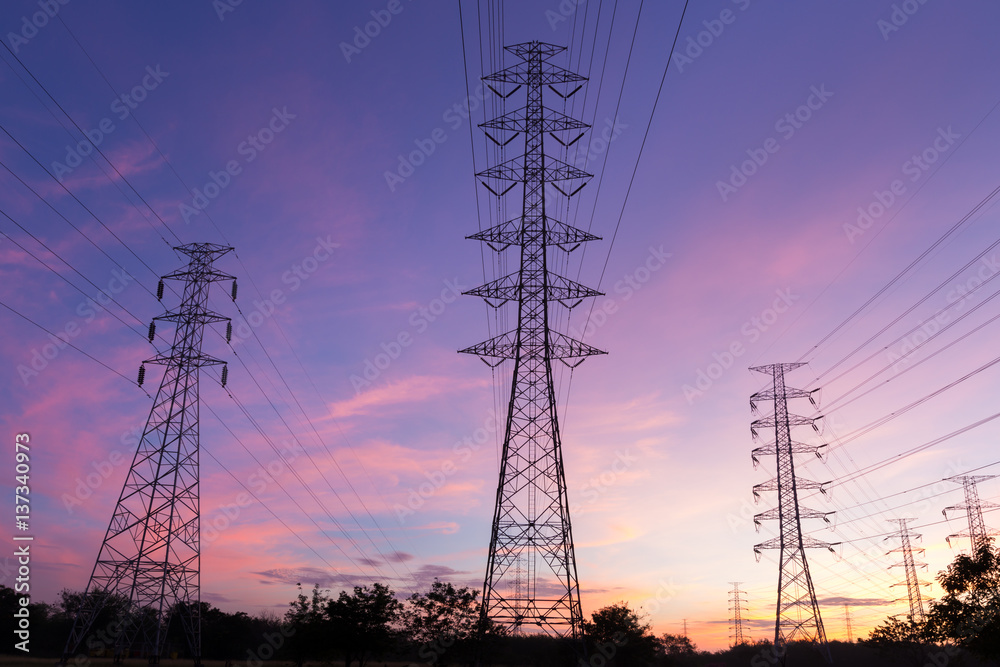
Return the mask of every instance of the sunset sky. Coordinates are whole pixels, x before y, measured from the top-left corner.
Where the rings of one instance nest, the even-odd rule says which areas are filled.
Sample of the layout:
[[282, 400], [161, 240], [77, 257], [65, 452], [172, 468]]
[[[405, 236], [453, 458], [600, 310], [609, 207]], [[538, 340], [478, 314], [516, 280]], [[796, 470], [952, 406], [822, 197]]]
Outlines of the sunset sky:
[[[506, 402], [512, 364], [491, 369], [459, 351], [503, 329], [480, 299], [459, 294], [499, 275], [494, 251], [464, 237], [500, 220], [496, 200], [472, 175], [495, 162], [479, 124], [500, 107], [479, 77], [516, 62], [499, 47], [537, 39], [570, 48], [552, 60], [591, 79], [565, 108], [594, 127], [566, 159], [596, 175], [568, 207], [553, 196], [555, 216], [603, 237], [556, 261], [559, 271], [607, 294], [570, 312], [552, 307], [558, 328], [610, 353], [557, 372], [560, 420], [584, 614], [621, 599], [644, 611], [657, 633], [687, 631], [700, 649], [728, 645], [730, 582], [744, 582], [752, 639], [773, 637], [778, 553], [752, 549], [777, 533], [772, 521], [755, 531], [752, 517], [776, 502], [768, 493], [755, 505], [751, 488], [774, 475], [774, 457], [753, 461], [750, 398], [769, 384], [751, 365], [804, 361], [787, 382], [818, 391], [818, 409], [797, 398], [791, 411], [823, 420], [795, 431], [797, 441], [830, 445], [827, 459], [796, 458], [801, 477], [830, 483], [827, 495], [803, 491], [801, 504], [835, 514], [802, 523], [812, 537], [839, 545], [808, 555], [829, 638], [846, 638], [845, 604], [857, 637], [907, 605], [889, 518], [913, 517], [929, 583], [969, 542], [944, 538], [965, 529], [961, 492], [949, 475], [1000, 473], [997, 330], [1000, 257], [995, 190], [1000, 184], [999, 4], [985, 0], [855, 0], [787, 3], [717, 0], [690, 3], [671, 63], [667, 60], [684, 2], [508, 1], [503, 4], [430, 0], [269, 3], [229, 0], [162, 3], [11, 0], [0, 7], [0, 189], [1, 423], [5, 440], [28, 431], [32, 445], [33, 599], [53, 602], [62, 588], [84, 589], [163, 371], [150, 365], [142, 389], [134, 381], [141, 361], [169, 348], [170, 324], [163, 322], [155, 346], [145, 340], [148, 321], [180, 301], [175, 291], [156, 302], [157, 278], [184, 266], [177, 244], [208, 241], [236, 247], [216, 265], [240, 281], [237, 303], [217, 284], [210, 305], [235, 324], [230, 347], [219, 324], [205, 337], [205, 352], [230, 362], [225, 390], [216, 367], [201, 373], [202, 599], [228, 611], [284, 610], [300, 583], [331, 588], [385, 582], [402, 595], [426, 589], [435, 577], [480, 589], [485, 569]], [[979, 485], [981, 499], [1000, 502], [1000, 479]], [[0, 558], [0, 583], [12, 585], [14, 558]], [[517, 187], [505, 202], [508, 218], [517, 216]], [[15, 462], [0, 485], [11, 498]], [[509, 250], [502, 265], [512, 272], [519, 258]], [[246, 503], [238, 480], [261, 499]]]

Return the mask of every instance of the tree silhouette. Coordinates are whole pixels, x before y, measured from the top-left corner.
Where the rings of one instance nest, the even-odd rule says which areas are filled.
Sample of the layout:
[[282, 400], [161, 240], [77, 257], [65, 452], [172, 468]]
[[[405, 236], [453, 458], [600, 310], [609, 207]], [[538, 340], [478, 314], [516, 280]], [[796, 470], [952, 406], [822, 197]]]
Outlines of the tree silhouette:
[[457, 589], [450, 583], [445, 583], [436, 579], [426, 594], [414, 594], [410, 596], [405, 616], [406, 630], [412, 641], [420, 644], [419, 657], [435, 664], [446, 665], [453, 661], [465, 659], [472, 655], [479, 622], [480, 606], [476, 599], [479, 593], [466, 587]]
[[318, 583], [314, 586], [311, 596], [307, 597], [302, 591], [301, 583], [297, 585], [299, 593], [286, 612], [285, 621], [290, 626], [288, 648], [292, 659], [298, 667], [302, 667], [307, 660], [324, 657], [329, 644], [328, 637], [324, 637], [325, 611], [329, 599], [320, 589]]
[[345, 667], [350, 667], [356, 659], [359, 667], [363, 667], [371, 656], [380, 656], [394, 647], [400, 634], [398, 626], [402, 614], [403, 606], [395, 597], [390, 587], [376, 582], [371, 588], [355, 586], [352, 595], [343, 590], [337, 599], [329, 601], [326, 611], [331, 631], [333, 645], [344, 655]]
[[600, 609], [594, 612], [590, 621], [584, 621], [584, 631], [590, 645], [589, 649], [592, 655], [601, 655], [606, 659], [608, 665], [641, 665], [650, 663], [655, 659], [659, 642], [652, 632], [650, 622], [643, 623], [643, 619], [623, 601]]
[[936, 578], [947, 594], [939, 601], [933, 602], [925, 625], [925, 636], [934, 642], [953, 643], [987, 659], [1000, 659], [1000, 551], [994, 549], [991, 540], [981, 546], [971, 555], [960, 555]]

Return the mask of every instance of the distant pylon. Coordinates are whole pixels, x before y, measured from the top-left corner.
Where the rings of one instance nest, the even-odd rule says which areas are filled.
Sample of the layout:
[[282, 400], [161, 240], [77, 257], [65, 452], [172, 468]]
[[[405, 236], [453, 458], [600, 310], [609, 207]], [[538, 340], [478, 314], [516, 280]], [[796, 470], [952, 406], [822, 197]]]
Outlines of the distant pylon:
[[733, 588], [730, 594], [730, 609], [733, 613], [733, 617], [730, 619], [731, 625], [731, 637], [734, 647], [748, 643], [747, 639], [744, 635], [742, 613], [748, 610], [742, 597], [745, 592], [740, 590], [739, 585], [743, 582], [730, 582]]
[[849, 604], [844, 605], [847, 640], [850, 644], [854, 642], [851, 622]]
[[[122, 661], [134, 647], [155, 666], [166, 652], [169, 626], [173, 616], [179, 615], [195, 665], [200, 665], [201, 651], [200, 612], [199, 417], [199, 368], [226, 363], [201, 353], [205, 325], [230, 320], [207, 309], [210, 283], [235, 278], [213, 270], [213, 262], [233, 248], [207, 243], [195, 243], [175, 248], [191, 258], [186, 268], [163, 277], [185, 282], [180, 308], [155, 318], [149, 329], [150, 342], [155, 337], [155, 320], [176, 322], [172, 349], [143, 363], [164, 365], [166, 369], [141, 439], [101, 547], [84, 596], [63, 653], [62, 664], [77, 651], [105, 607], [114, 615], [111, 633], [102, 626], [99, 643], [110, 641], [116, 663]], [[139, 373], [140, 386], [146, 373], [144, 364]], [[157, 295], [164, 294], [162, 280]], [[227, 374], [224, 366], [223, 385]]]
[[892, 585], [906, 585], [907, 589], [911, 621], [920, 623], [924, 618], [924, 613], [921, 596], [920, 586], [927, 585], [918, 580], [916, 567], [927, 567], [926, 563], [914, 562], [913, 551], [922, 554], [925, 550], [921, 548], [913, 549], [911, 539], [918, 539], [922, 536], [910, 532], [907, 523], [915, 519], [909, 518], [901, 518], [899, 519], [889, 519], [893, 523], [897, 523], [899, 527], [899, 534], [887, 537], [886, 540], [898, 537], [900, 541], [900, 546], [886, 553], [889, 554], [898, 552], [903, 554], [903, 562], [890, 565], [890, 568], [904, 566], [905, 582]]
[[983, 508], [995, 508], [999, 506], [993, 503], [980, 501], [977, 486], [978, 482], [984, 481], [995, 478], [995, 474], [987, 476], [955, 476], [946, 479], [964, 486], [965, 501], [963, 504], [948, 506], [941, 513], [947, 518], [947, 511], [965, 510], [969, 524], [967, 530], [947, 536], [946, 540], [951, 546], [951, 539], [957, 537], [970, 537], [970, 544], [973, 555], [977, 552], [981, 546], [987, 544], [993, 531], [986, 528], [982, 514]]
[[752, 422], [751, 431], [754, 438], [759, 437], [758, 429], [774, 428], [775, 442], [755, 449], [752, 455], [755, 462], [760, 455], [776, 455], [776, 478], [754, 487], [755, 496], [764, 491], [777, 491], [778, 506], [755, 516], [754, 521], [758, 526], [762, 520], [779, 520], [780, 535], [755, 546], [758, 558], [762, 549], [779, 549], [779, 570], [774, 645], [782, 649], [790, 641], [803, 640], [815, 642], [827, 663], [833, 664], [806, 556], [806, 548], [826, 548], [833, 551], [831, 544], [803, 536], [801, 520], [805, 518], [821, 518], [828, 521], [827, 516], [832, 513], [801, 508], [798, 499], [798, 488], [823, 489], [823, 484], [800, 479], [795, 476], [794, 453], [812, 453], [819, 456], [819, 448], [791, 441], [792, 426], [808, 425], [817, 430], [815, 419], [789, 414], [787, 403], [790, 398], [807, 398], [815, 405], [811, 391], [790, 388], [785, 385], [785, 373], [805, 364], [790, 363], [753, 367], [749, 369], [772, 377], [772, 388], [751, 395], [751, 410], [757, 412], [757, 402], [773, 400], [774, 414]]
[[551, 329], [550, 306], [576, 307], [582, 299], [602, 293], [555, 273], [549, 266], [559, 263], [549, 254], [569, 251], [598, 237], [549, 217], [546, 208], [546, 185], [569, 197], [581, 188], [592, 175], [548, 155], [543, 144], [550, 137], [565, 147], [581, 139], [588, 125], [543, 104], [543, 94], [554, 93], [564, 100], [580, 90], [587, 78], [549, 62], [566, 48], [536, 41], [504, 47], [518, 62], [483, 78], [489, 88], [505, 100], [523, 87], [527, 99], [524, 106], [483, 123], [482, 128], [499, 148], [524, 135], [524, 153], [476, 174], [497, 199], [520, 183], [522, 187], [521, 213], [515, 218], [471, 236], [499, 253], [512, 246], [520, 249], [520, 267], [514, 272], [465, 293], [481, 297], [494, 309], [510, 302], [518, 305], [517, 327], [460, 352], [479, 355], [491, 368], [510, 358], [514, 363], [481, 609], [481, 617], [517, 634], [528, 629], [580, 640], [583, 619], [557, 412], [553, 362], [575, 366], [588, 356], [604, 352]]

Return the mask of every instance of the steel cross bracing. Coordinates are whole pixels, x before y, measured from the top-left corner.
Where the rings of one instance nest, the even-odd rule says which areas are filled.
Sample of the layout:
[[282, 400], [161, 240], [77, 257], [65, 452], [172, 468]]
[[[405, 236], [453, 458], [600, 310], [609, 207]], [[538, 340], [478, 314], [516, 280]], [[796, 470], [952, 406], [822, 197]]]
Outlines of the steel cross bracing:
[[779, 572], [775, 630], [775, 647], [782, 647], [789, 642], [799, 640], [816, 642], [827, 663], [832, 663], [820, 612], [806, 557], [806, 548], [833, 548], [830, 544], [803, 536], [801, 520], [805, 518], [825, 518], [831, 513], [801, 508], [798, 499], [798, 488], [822, 488], [822, 484], [799, 479], [795, 476], [794, 453], [819, 453], [819, 447], [811, 447], [791, 441], [792, 426], [810, 425], [815, 429], [815, 419], [790, 414], [787, 405], [788, 399], [807, 398], [813, 403], [812, 391], [789, 388], [785, 383], [785, 373], [805, 364], [794, 363], [761, 366], [750, 369], [772, 377], [772, 388], [751, 395], [751, 408], [756, 414], [758, 402], [773, 401], [774, 414], [751, 422], [751, 433], [758, 438], [758, 429], [774, 428], [775, 443], [754, 450], [754, 457], [769, 454], [776, 455], [777, 476], [773, 481], [755, 487], [755, 493], [765, 490], [776, 490], [778, 495], [778, 507], [755, 516], [755, 522], [774, 519], [779, 521], [780, 536], [754, 546], [758, 556], [763, 549], [779, 549]]
[[946, 479], [962, 485], [964, 489], [965, 500], [963, 504], [946, 507], [941, 513], [947, 518], [947, 511], [962, 510], [966, 512], [968, 521], [968, 530], [947, 536], [946, 540], [951, 546], [951, 539], [958, 537], [969, 537], [972, 554], [976, 553], [982, 547], [989, 544], [990, 536], [994, 533], [986, 527], [982, 514], [983, 508], [995, 508], [999, 506], [990, 502], [986, 502], [979, 499], [977, 483], [991, 479], [997, 476], [990, 475], [988, 476], [957, 476]]
[[734, 647], [748, 643], [743, 632], [743, 624], [742, 613], [747, 610], [743, 597], [746, 591], [741, 591], [739, 587], [741, 582], [730, 582], [733, 588], [730, 594], [730, 609], [734, 615], [732, 619], [730, 619], [733, 626], [731, 632]]
[[926, 568], [928, 564], [915, 562], [913, 555], [914, 551], [921, 554], [925, 551], [921, 548], [913, 549], [911, 539], [918, 539], [922, 536], [910, 532], [907, 523], [915, 519], [909, 518], [901, 518], [888, 520], [899, 525], [899, 534], [886, 538], [886, 540], [898, 537], [900, 541], [900, 546], [886, 553], [888, 554], [894, 553], [902, 553], [903, 559], [902, 563], [893, 564], [889, 568], [902, 566], [904, 570], [910, 611], [909, 615], [913, 622], [923, 622], [924, 614], [920, 589], [920, 585], [926, 585], [919, 581], [916, 568], [920, 566]]
[[[167, 635], [173, 615], [179, 615], [195, 665], [200, 664], [201, 642], [200, 621], [199, 426], [199, 368], [225, 363], [201, 352], [205, 325], [229, 320], [207, 309], [210, 283], [235, 278], [213, 270], [213, 262], [233, 248], [199, 242], [175, 248], [191, 258], [186, 268], [163, 277], [184, 282], [181, 307], [153, 319], [176, 323], [172, 349], [143, 363], [166, 366], [165, 372], [129, 472], [114, 511], [63, 654], [63, 663], [81, 648], [81, 643], [94, 630], [86, 646], [112, 649], [117, 662], [136, 650], [156, 665], [166, 652]], [[150, 326], [150, 340], [154, 338], [155, 324]], [[146, 371], [140, 368], [140, 385]]]
[[527, 96], [525, 106], [480, 125], [497, 145], [508, 145], [519, 133], [524, 135], [524, 154], [477, 173], [484, 186], [499, 197], [519, 183], [523, 186], [521, 216], [471, 236], [500, 253], [512, 246], [520, 248], [519, 271], [465, 293], [482, 297], [494, 308], [516, 301], [518, 308], [518, 327], [460, 352], [479, 355], [492, 367], [509, 358], [514, 364], [482, 605], [482, 617], [517, 633], [530, 629], [573, 639], [582, 637], [582, 613], [551, 364], [605, 353], [550, 328], [550, 302], [571, 306], [601, 293], [556, 274], [548, 268], [549, 247], [568, 252], [598, 237], [548, 217], [546, 210], [546, 184], [569, 197], [592, 175], [546, 154], [543, 146], [546, 133], [568, 146], [589, 126], [543, 105], [543, 89], [548, 88], [565, 100], [581, 88], [585, 78], [547, 61], [566, 48], [537, 41], [505, 47], [520, 62], [483, 78], [505, 100], [523, 87]]

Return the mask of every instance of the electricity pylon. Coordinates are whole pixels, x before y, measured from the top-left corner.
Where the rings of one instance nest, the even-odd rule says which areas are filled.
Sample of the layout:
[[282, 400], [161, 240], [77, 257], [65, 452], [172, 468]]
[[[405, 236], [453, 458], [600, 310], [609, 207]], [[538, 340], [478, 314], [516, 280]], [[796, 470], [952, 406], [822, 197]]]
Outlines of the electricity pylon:
[[[548, 267], [550, 246], [567, 252], [597, 237], [547, 216], [544, 186], [548, 183], [568, 198], [582, 187], [591, 175], [544, 153], [543, 141], [546, 133], [566, 147], [580, 138], [588, 125], [543, 105], [543, 89], [548, 88], [565, 100], [579, 90], [586, 78], [548, 62], [566, 48], [535, 41], [504, 48], [520, 62], [483, 78], [492, 90], [505, 99], [522, 87], [526, 90], [526, 106], [483, 123], [481, 127], [498, 146], [505, 146], [520, 134], [524, 134], [524, 154], [477, 173], [482, 184], [499, 198], [520, 182], [523, 186], [521, 216], [471, 236], [499, 252], [512, 246], [521, 248], [519, 270], [465, 293], [481, 297], [495, 309], [509, 301], [518, 303], [518, 327], [460, 352], [478, 355], [492, 367], [509, 358], [514, 364], [481, 610], [483, 617], [517, 634], [533, 625], [544, 633], [576, 639], [582, 636], [582, 612], [553, 382], [553, 363], [605, 353], [550, 328], [550, 302], [571, 306], [601, 293], [552, 272]], [[565, 83], [576, 87], [566, 93], [560, 89]], [[563, 141], [567, 131], [578, 135]]]
[[919, 581], [916, 568], [920, 566], [927, 568], [927, 563], [915, 562], [913, 552], [923, 553], [925, 549], [919, 548], [914, 550], [911, 543], [911, 539], [918, 539], [922, 536], [910, 532], [907, 523], [915, 519], [909, 518], [901, 518], [888, 520], [899, 525], [899, 535], [886, 537], [886, 540], [898, 537], [900, 541], [900, 546], [886, 553], [902, 553], [903, 561], [890, 566], [889, 568], [903, 566], [905, 574], [905, 582], [892, 585], [906, 585], [907, 589], [910, 613], [910, 619], [914, 622], [921, 622], [924, 618], [923, 606], [921, 597], [920, 586], [927, 585]]
[[[62, 664], [77, 651], [90, 630], [98, 630], [99, 644], [110, 640], [116, 663], [129, 656], [129, 650], [139, 650], [154, 666], [165, 653], [168, 631], [173, 615], [179, 615], [195, 665], [201, 664], [200, 610], [199, 427], [199, 368], [226, 363], [201, 352], [205, 325], [230, 320], [207, 309], [210, 284], [216, 281], [236, 279], [213, 269], [213, 262], [233, 248], [207, 243], [195, 243], [175, 248], [191, 258], [186, 268], [162, 278], [184, 281], [181, 307], [155, 318], [149, 329], [150, 342], [155, 337], [155, 320], [174, 322], [176, 326], [171, 351], [143, 362], [139, 374], [140, 386], [145, 376], [145, 364], [159, 364], [166, 368], [140, 442], [102, 544], [83, 599], [63, 653]], [[108, 628], [94, 628], [94, 623], [105, 609], [116, 617]], [[161, 279], [157, 297], [163, 297], [163, 283]], [[227, 329], [227, 340], [231, 334], [231, 323]]]
[[848, 643], [853, 643], [854, 639], [851, 621], [849, 605], [845, 603], [844, 607], [845, 615], [845, 620], [847, 639]]
[[729, 619], [732, 625], [731, 632], [734, 647], [748, 643], [744, 635], [742, 613], [748, 610], [742, 597], [745, 592], [740, 590], [739, 586], [741, 582], [731, 582], [733, 589], [730, 594], [730, 609], [733, 613], [733, 618]]
[[794, 464], [794, 453], [812, 453], [819, 456], [819, 448], [791, 441], [792, 426], [808, 425], [817, 430], [815, 419], [789, 414], [787, 403], [790, 398], [807, 398], [815, 405], [811, 392], [785, 386], [785, 373], [805, 364], [791, 363], [753, 367], [749, 369], [772, 377], [772, 388], [751, 395], [751, 410], [757, 412], [757, 402], [773, 400], [774, 414], [752, 422], [751, 431], [754, 438], [758, 437], [758, 428], [774, 428], [775, 443], [754, 449], [753, 454], [755, 464], [759, 455], [776, 455], [777, 477], [754, 487], [755, 494], [764, 491], [777, 491], [779, 506], [754, 516], [755, 523], [775, 519], [779, 521], [780, 536], [754, 546], [758, 558], [762, 549], [779, 549], [779, 570], [774, 647], [783, 649], [788, 642], [802, 640], [815, 642], [828, 664], [832, 662], [817, 600], [806, 557], [806, 548], [833, 548], [830, 544], [803, 535], [801, 519], [820, 518], [827, 520], [828, 513], [799, 507], [798, 488], [816, 488], [822, 490], [823, 484], [796, 478]]
[[947, 518], [947, 511], [963, 510], [967, 513], [968, 525], [968, 530], [947, 536], [946, 540], [950, 547], [952, 538], [959, 537], [970, 537], [971, 553], [975, 554], [983, 546], [989, 543], [990, 537], [993, 532], [986, 528], [982, 514], [983, 508], [993, 508], [998, 507], [995, 503], [980, 501], [977, 486], [979, 482], [991, 479], [997, 476], [991, 475], [987, 476], [955, 476], [946, 479], [964, 486], [965, 501], [963, 504], [948, 506], [941, 513]]

